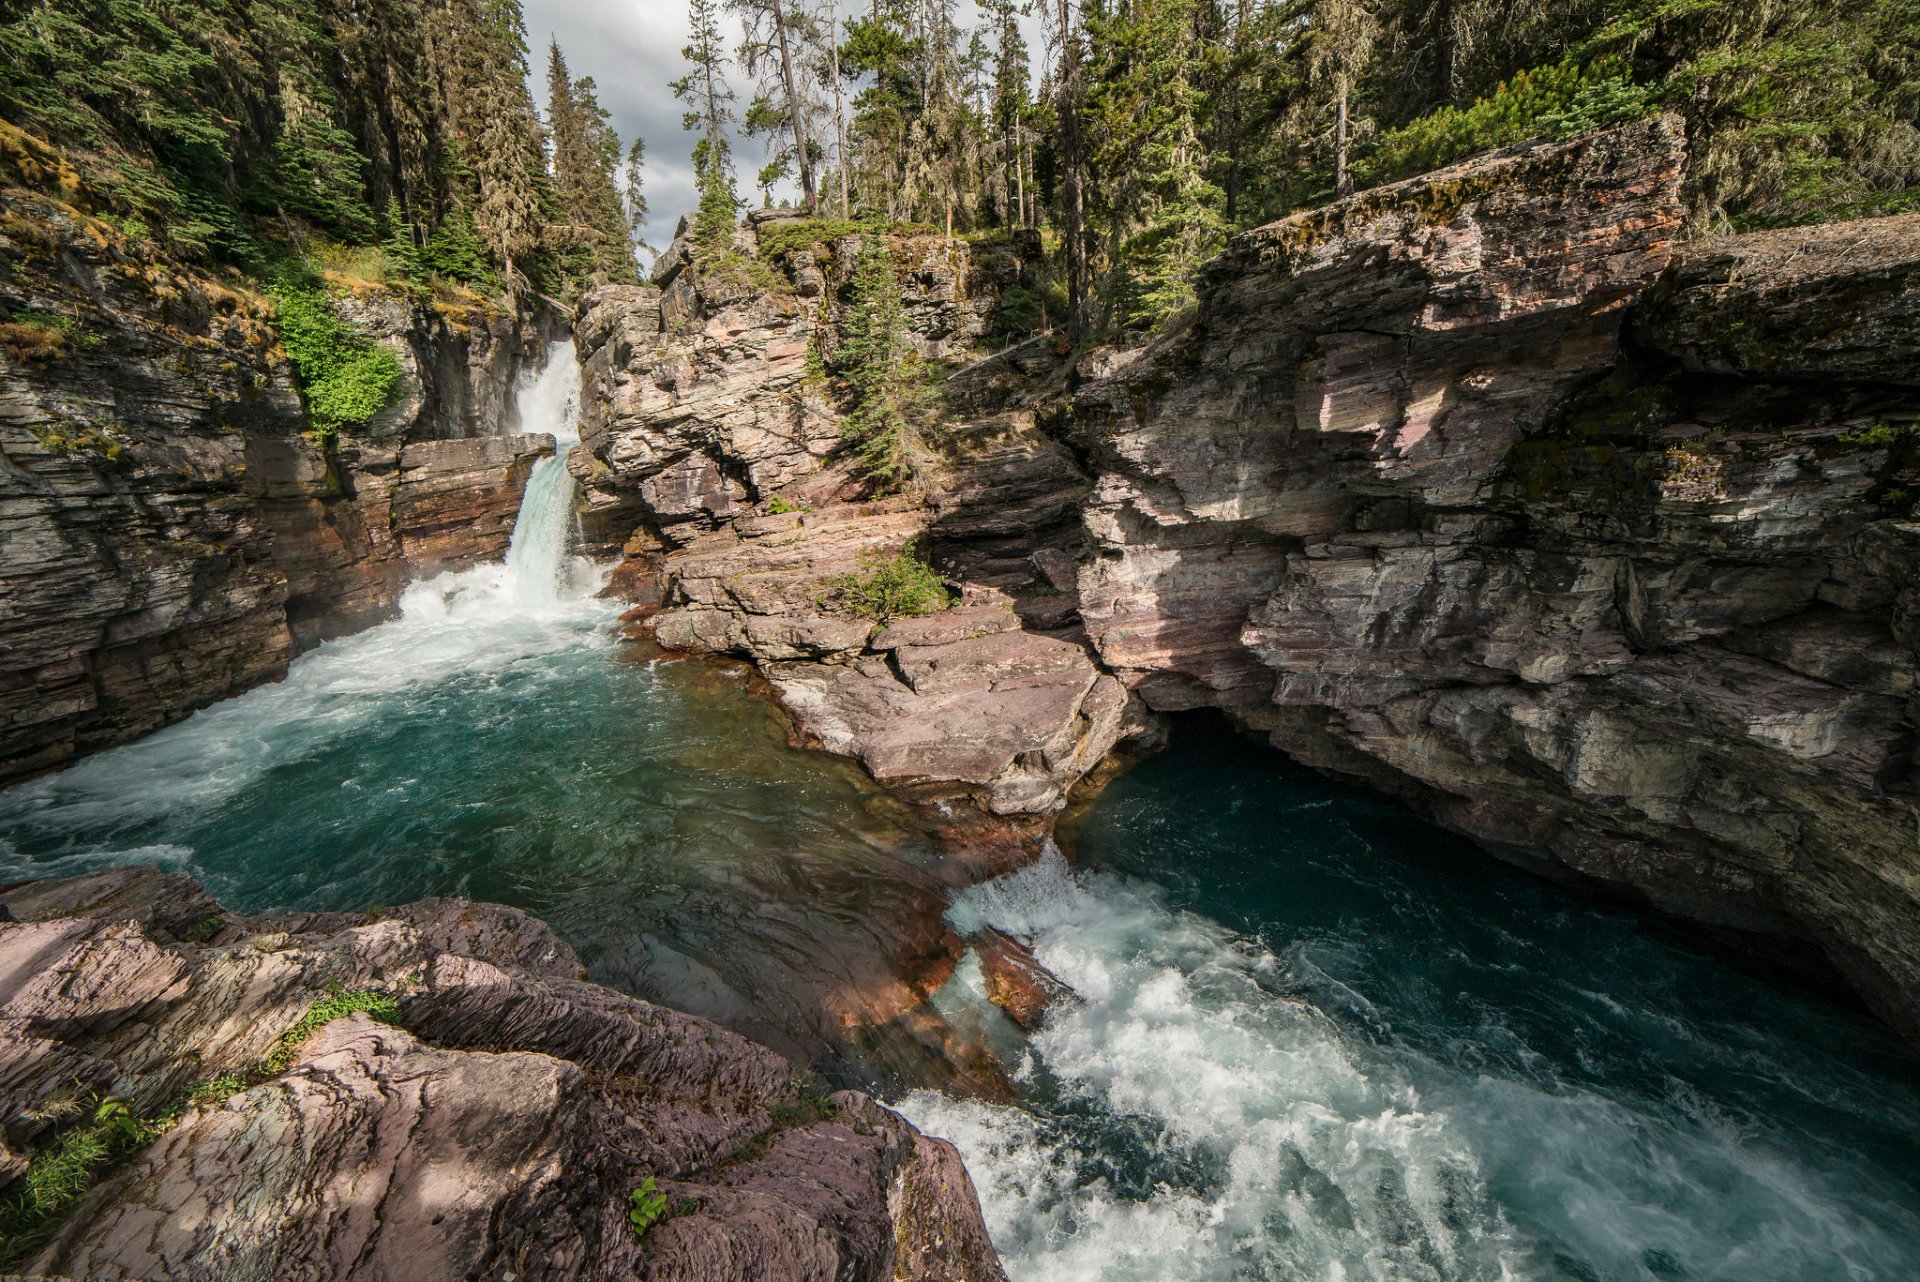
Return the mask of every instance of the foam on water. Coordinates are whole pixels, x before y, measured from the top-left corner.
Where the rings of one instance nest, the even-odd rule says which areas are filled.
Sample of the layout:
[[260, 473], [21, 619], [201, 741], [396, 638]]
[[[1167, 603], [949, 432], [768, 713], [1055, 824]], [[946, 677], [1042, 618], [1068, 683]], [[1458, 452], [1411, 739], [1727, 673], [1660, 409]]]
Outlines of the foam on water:
[[[915, 1091], [898, 1104], [923, 1129], [956, 1142], [977, 1182], [994, 1239], [1015, 1282], [1259, 1279], [1890, 1279], [1906, 1276], [1916, 1226], [1913, 1207], [1818, 1153], [1810, 1161], [1692, 1097], [1652, 1101], [1580, 1086], [1543, 1061], [1533, 1072], [1495, 1076], [1466, 1071], [1408, 1046], [1371, 1019], [1323, 1006], [1324, 985], [1301, 977], [1304, 956], [1273, 953], [1256, 939], [1169, 904], [1159, 888], [1108, 872], [1075, 873], [1055, 850], [1036, 866], [965, 893], [952, 914], [962, 933], [983, 923], [1032, 939], [1037, 957], [1083, 999], [1051, 1014], [1024, 1069], [1026, 1107], [1006, 1107]], [[962, 968], [953, 984], [978, 986], [977, 969]]]

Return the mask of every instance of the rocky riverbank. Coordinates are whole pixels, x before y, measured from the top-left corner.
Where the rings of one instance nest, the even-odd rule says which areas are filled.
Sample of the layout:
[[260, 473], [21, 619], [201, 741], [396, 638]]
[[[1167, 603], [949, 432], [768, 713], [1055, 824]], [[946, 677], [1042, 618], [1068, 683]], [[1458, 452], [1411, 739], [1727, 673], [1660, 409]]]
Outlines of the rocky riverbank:
[[[95, 1278], [404, 1277], [422, 1282], [482, 1277], [1001, 1282], [970, 1182], [954, 1150], [856, 1092], [823, 1093], [792, 1063], [717, 1026], [585, 983], [576, 955], [541, 923], [514, 909], [436, 899], [381, 913], [244, 917], [222, 911], [190, 878], [133, 869], [0, 889], [0, 1020], [13, 1047], [0, 1082], [0, 1173], [46, 1206], [7, 1225], [6, 1250], [35, 1273]], [[81, 1134], [106, 1146], [73, 1190], [58, 1191], [49, 1162], [72, 1158]]]
[[[1198, 308], [1140, 347], [1061, 361], [1045, 339], [984, 360], [952, 361], [927, 502], [867, 502], [838, 457], [836, 419], [805, 370], [815, 325], [833, 323], [851, 247], [815, 244], [773, 291], [707, 292], [684, 245], [658, 288], [591, 296], [577, 325], [591, 424], [573, 464], [626, 549], [643, 625], [671, 647], [744, 655], [767, 673], [803, 739], [859, 759], [879, 778], [929, 800], [963, 798], [1043, 824], [1078, 778], [1121, 742], [1151, 742], [1153, 712], [1212, 706], [1301, 761], [1386, 789], [1506, 857], [1628, 897], [1729, 940], [1842, 975], [1908, 1036], [1920, 1036], [1914, 617], [1920, 601], [1920, 379], [1912, 336], [1920, 295], [1920, 218], [1893, 218], [1680, 245], [1682, 141], [1675, 122], [1655, 119], [1566, 144], [1528, 146], [1343, 200], [1241, 236], [1203, 272]], [[954, 609], [885, 626], [833, 606], [830, 585], [910, 546], [931, 555], [957, 596]], [[961, 243], [949, 268], [904, 242], [896, 248], [920, 343], [966, 330], [939, 310], [976, 279]]]
[[[1072, 554], [1087, 477], [1076, 458], [994, 381], [1011, 363], [963, 360], [985, 338], [999, 288], [1025, 271], [1019, 243], [980, 258], [968, 243], [931, 235], [891, 236], [912, 343], [926, 357], [962, 367], [948, 385], [974, 406], [937, 434], [919, 498], [872, 499], [841, 448], [839, 419], [806, 354], [842, 316], [858, 235], [809, 241], [822, 224], [762, 217], [743, 230], [736, 253], [761, 266], [772, 287], [743, 288], [732, 275], [713, 280], [681, 236], [652, 287], [605, 288], [584, 299], [575, 332], [585, 377], [583, 442], [573, 464], [589, 495], [589, 527], [611, 531], [630, 559], [620, 578], [651, 611], [645, 625], [669, 648], [750, 657], [773, 685], [803, 740], [858, 759], [881, 781], [925, 802], [961, 801], [1039, 830], [1076, 782], [1122, 742], [1152, 733], [1143, 709], [1095, 660], [1072, 610]], [[883, 622], [831, 600], [840, 586], [918, 552], [949, 568], [957, 606], [931, 618]]]
[[398, 354], [403, 371], [392, 405], [359, 428], [338, 434], [312, 431], [266, 300], [244, 282], [160, 260], [109, 224], [35, 191], [8, 187], [0, 200], [0, 566], [0, 780], [22, 777], [147, 733], [213, 701], [283, 675], [289, 659], [318, 642], [388, 617], [409, 578], [503, 556], [528, 473], [552, 439], [513, 434], [512, 391], [520, 374], [545, 359], [544, 322], [480, 302], [430, 304], [342, 281], [345, 312]]

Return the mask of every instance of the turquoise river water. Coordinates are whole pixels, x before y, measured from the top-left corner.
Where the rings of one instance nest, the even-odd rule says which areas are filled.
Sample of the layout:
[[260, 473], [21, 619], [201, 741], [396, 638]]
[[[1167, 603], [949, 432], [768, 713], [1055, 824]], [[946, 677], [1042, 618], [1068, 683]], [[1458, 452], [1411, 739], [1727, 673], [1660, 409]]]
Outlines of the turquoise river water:
[[[1170, 749], [1110, 783], [1037, 865], [948, 898], [937, 843], [845, 763], [787, 747], [783, 728], [736, 668], [666, 661], [611, 639], [612, 608], [592, 598], [594, 571], [565, 554], [570, 480], [556, 463], [534, 475], [508, 562], [412, 587], [397, 621], [304, 655], [284, 682], [223, 703], [150, 738], [0, 794], [0, 879], [64, 874], [140, 860], [192, 872], [234, 909], [358, 908], [444, 893], [514, 903], [543, 915], [579, 950], [597, 979], [724, 1019], [793, 1053], [815, 1056], [887, 986], [893, 938], [928, 911], [1018, 934], [1081, 996], [1023, 1039], [981, 1000], [978, 966], [965, 962], [935, 999], [953, 1025], [984, 1024], [1020, 1086], [1019, 1102], [1001, 1105], [925, 1089], [893, 1092], [897, 1107], [966, 1152], [997, 1243], [1016, 1282], [1311, 1280], [1902, 1282], [1920, 1276], [1920, 1064], [1874, 1022], [1686, 947], [1669, 928], [1579, 903], [1370, 798], [1258, 753], [1207, 721], [1181, 725]], [[527, 427], [570, 436], [573, 362], [563, 359], [522, 394]]]

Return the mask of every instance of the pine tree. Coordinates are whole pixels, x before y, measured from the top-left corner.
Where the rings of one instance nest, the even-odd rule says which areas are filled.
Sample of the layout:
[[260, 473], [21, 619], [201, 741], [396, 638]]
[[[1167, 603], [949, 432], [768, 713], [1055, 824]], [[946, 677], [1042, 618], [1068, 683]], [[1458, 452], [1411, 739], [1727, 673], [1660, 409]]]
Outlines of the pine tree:
[[427, 23], [430, 60], [449, 118], [451, 136], [441, 158], [449, 179], [510, 291], [524, 287], [544, 239], [544, 211], [547, 177], [544, 135], [526, 84], [526, 44], [518, 0], [438, 0]]
[[393, 270], [406, 280], [416, 284], [424, 282], [428, 274], [417, 238], [417, 227], [407, 219], [397, 197], [389, 197], [384, 215], [385, 233], [382, 240], [382, 249]]
[[994, 193], [998, 220], [1007, 225], [1027, 225], [1026, 159], [1030, 144], [1026, 118], [1030, 106], [1028, 50], [1019, 21], [1029, 12], [1026, 0], [985, 0], [981, 6], [991, 32], [992, 48], [992, 75], [986, 116], [992, 135], [994, 175], [989, 189]]
[[859, 472], [877, 492], [901, 490], [916, 477], [924, 455], [921, 426], [926, 408], [926, 386], [916, 369], [902, 305], [899, 277], [883, 231], [877, 223], [870, 223], [863, 234], [851, 277], [847, 321], [836, 359], [847, 401], [841, 432]]
[[1106, 258], [1100, 316], [1107, 328], [1145, 329], [1192, 301], [1192, 272], [1220, 243], [1224, 234], [1223, 197], [1209, 176], [1211, 161], [1201, 144], [1197, 122], [1203, 106], [1198, 83], [1203, 71], [1203, 52], [1197, 37], [1198, 0], [1137, 0], [1111, 16], [1099, 13], [1089, 19], [1092, 58], [1088, 118], [1101, 142], [1093, 161], [1101, 178], [1095, 208], [1102, 222]]
[[689, 74], [671, 83], [672, 92], [689, 108], [683, 114], [683, 129], [701, 132], [692, 155], [699, 200], [695, 231], [696, 243], [711, 252], [724, 252], [731, 244], [740, 207], [735, 188], [733, 167], [726, 129], [736, 120], [732, 107], [736, 96], [726, 83], [723, 72], [727, 61], [718, 21], [718, 0], [690, 0], [690, 40], [681, 53], [690, 66]]
[[556, 40], [550, 49], [548, 130], [551, 141], [551, 218], [547, 238], [559, 270], [561, 295], [571, 297], [587, 286], [605, 283], [632, 283], [638, 280], [629, 217], [619, 191], [620, 143], [605, 110], [599, 105], [592, 77], [572, 78]]
[[625, 160], [625, 179], [622, 193], [629, 239], [636, 246], [644, 245], [644, 234], [648, 221], [649, 208], [644, 188], [644, 166], [646, 146], [644, 138], [636, 137], [629, 147]]
[[[749, 109], [746, 123], [748, 132], [769, 138], [771, 161], [761, 174], [760, 185], [769, 195], [773, 182], [790, 174], [798, 179], [805, 208], [810, 215], [818, 212], [815, 172], [821, 149], [816, 139], [821, 108], [811, 95], [807, 70], [809, 54], [822, 38], [819, 25], [796, 0], [726, 0], [741, 21], [744, 39], [741, 48], [743, 71], [760, 79], [760, 89]], [[772, 139], [784, 135], [786, 141], [773, 145]]]

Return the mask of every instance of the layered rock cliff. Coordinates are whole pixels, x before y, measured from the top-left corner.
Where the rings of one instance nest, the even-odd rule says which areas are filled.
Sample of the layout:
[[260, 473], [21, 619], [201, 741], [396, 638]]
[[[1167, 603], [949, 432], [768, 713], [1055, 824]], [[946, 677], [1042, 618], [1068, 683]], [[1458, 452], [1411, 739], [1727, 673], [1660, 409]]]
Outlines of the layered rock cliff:
[[206, 704], [278, 676], [301, 649], [389, 615], [407, 578], [502, 555], [528, 471], [551, 439], [511, 435], [514, 380], [545, 353], [539, 323], [481, 303], [428, 305], [372, 290], [342, 304], [402, 357], [403, 377], [393, 405], [359, 429], [338, 435], [312, 432], [265, 301], [241, 282], [157, 260], [109, 224], [44, 195], [13, 187], [0, 200], [0, 554], [0, 780], [31, 773], [158, 728]]
[[10, 1048], [0, 1078], [0, 1187], [76, 1148], [70, 1137], [91, 1131], [90, 1192], [39, 1179], [26, 1201], [9, 1200], [0, 1263], [26, 1259], [31, 1272], [100, 1279], [403, 1278], [418, 1282], [482, 1277], [854, 1282], [1004, 1282], [958, 1152], [857, 1093], [822, 1094], [788, 1061], [715, 1025], [584, 983], [579, 959], [541, 923], [513, 909], [438, 899], [383, 913], [244, 917], [224, 912], [189, 878], [128, 870], [0, 889], [0, 1020]]
[[1908, 1036], [1920, 1036], [1920, 822], [1915, 761], [1920, 527], [1911, 517], [1920, 462], [1920, 217], [1771, 233], [1678, 249], [1681, 143], [1671, 122], [1651, 121], [1583, 140], [1482, 159], [1290, 218], [1240, 237], [1206, 269], [1195, 314], [1075, 402], [1097, 477], [1084, 513], [1093, 553], [1079, 567], [1080, 606], [1099, 656], [1154, 708], [1218, 707], [1295, 758], [1384, 788], [1514, 860], [1600, 885], [1722, 934], [1830, 963]]
[[[666, 647], [751, 657], [773, 684], [804, 740], [859, 759], [878, 779], [925, 801], [964, 798], [999, 816], [1045, 816], [1118, 742], [1143, 730], [1144, 720], [1124, 689], [1097, 666], [1073, 617], [1071, 543], [1088, 478], [1069, 450], [1040, 430], [1033, 413], [996, 396], [934, 427], [923, 495], [872, 500], [842, 448], [839, 417], [808, 369], [808, 348], [841, 319], [858, 236], [811, 241], [821, 223], [756, 219], [736, 248], [772, 285], [710, 271], [680, 242], [663, 260], [656, 286], [598, 289], [582, 301], [575, 338], [585, 377], [583, 442], [572, 463], [588, 497], [590, 526], [626, 538], [632, 594], [665, 608], [647, 623]], [[1024, 244], [977, 261], [969, 244], [931, 234], [890, 238], [914, 346], [954, 370], [956, 402], [1008, 358], [965, 360], [970, 346], [985, 337], [999, 285], [1019, 278]], [[835, 602], [840, 586], [911, 550], [937, 558], [958, 594], [957, 609], [889, 625]]]

